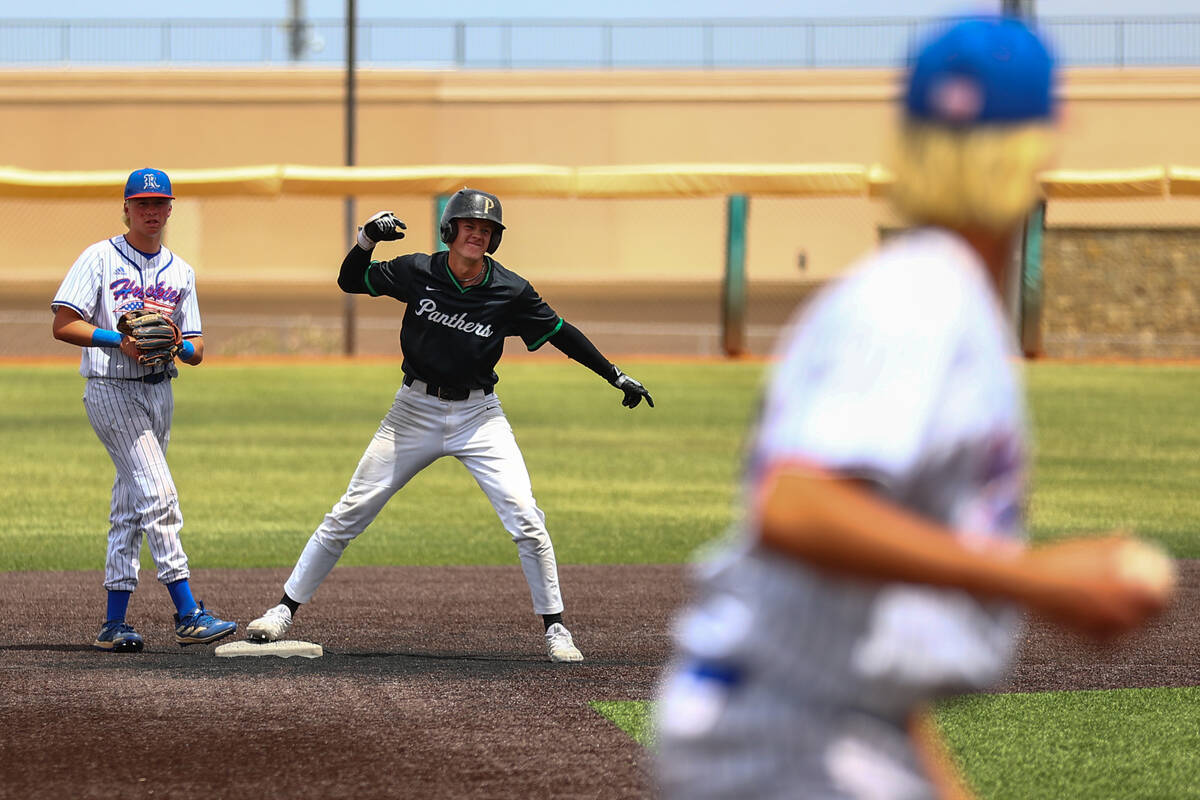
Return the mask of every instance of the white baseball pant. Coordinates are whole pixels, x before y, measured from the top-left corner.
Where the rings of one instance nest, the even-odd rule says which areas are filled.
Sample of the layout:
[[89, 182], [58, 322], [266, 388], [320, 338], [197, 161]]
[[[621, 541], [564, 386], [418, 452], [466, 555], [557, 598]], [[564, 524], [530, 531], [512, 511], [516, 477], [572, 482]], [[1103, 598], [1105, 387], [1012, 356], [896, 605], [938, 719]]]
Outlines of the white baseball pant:
[[465, 465], [487, 497], [516, 545], [523, 572], [530, 589], [535, 614], [560, 613], [563, 609], [554, 550], [544, 522], [544, 514], [536, 505], [527, 468], [497, 395], [475, 390], [466, 401], [447, 401], [425, 394], [421, 381], [402, 387], [363, 455], [343, 495], [310, 538], [284, 587], [287, 595], [301, 604], [309, 601], [350, 542], [369, 526], [394, 494], [423, 469], [442, 456], [455, 456]]

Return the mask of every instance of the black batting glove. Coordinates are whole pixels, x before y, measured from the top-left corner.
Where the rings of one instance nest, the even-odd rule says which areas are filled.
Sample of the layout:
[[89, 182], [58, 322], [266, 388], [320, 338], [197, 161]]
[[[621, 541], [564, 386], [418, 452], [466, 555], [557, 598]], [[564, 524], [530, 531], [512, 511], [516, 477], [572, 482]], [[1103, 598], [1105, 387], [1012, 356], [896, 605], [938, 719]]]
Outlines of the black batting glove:
[[625, 374], [618, 368], [614, 366], [615, 375], [609, 382], [624, 393], [623, 405], [631, 409], [636, 408], [644, 397], [650, 408], [654, 408], [654, 403], [650, 394], [644, 386], [637, 380]]
[[358, 243], [366, 250], [372, 249], [377, 242], [384, 241], [392, 241], [404, 238], [406, 227], [405, 223], [397, 218], [391, 211], [381, 211], [369, 218], [359, 230]]

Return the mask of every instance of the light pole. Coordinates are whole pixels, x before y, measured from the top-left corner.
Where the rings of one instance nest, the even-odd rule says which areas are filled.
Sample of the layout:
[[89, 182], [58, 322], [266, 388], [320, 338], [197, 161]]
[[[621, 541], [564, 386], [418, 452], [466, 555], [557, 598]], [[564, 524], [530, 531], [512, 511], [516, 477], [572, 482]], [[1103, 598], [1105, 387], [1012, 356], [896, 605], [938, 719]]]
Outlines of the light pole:
[[[345, 100], [345, 166], [350, 167], [355, 166], [356, 120], [356, 96], [355, 73], [356, 43], [356, 0], [346, 0], [346, 69]], [[344, 297], [343, 310], [343, 333], [344, 355], [353, 356], [356, 351], [356, 332], [355, 295], [347, 293]], [[344, 222], [347, 233], [345, 241], [355, 241], [356, 231], [354, 196], [347, 195], [344, 202]]]

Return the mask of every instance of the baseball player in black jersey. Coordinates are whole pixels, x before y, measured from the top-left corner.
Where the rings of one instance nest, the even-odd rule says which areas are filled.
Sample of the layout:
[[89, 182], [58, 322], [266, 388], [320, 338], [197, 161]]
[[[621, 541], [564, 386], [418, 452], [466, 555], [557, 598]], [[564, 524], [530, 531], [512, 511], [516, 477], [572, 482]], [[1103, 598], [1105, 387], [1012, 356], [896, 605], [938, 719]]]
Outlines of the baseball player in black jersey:
[[383, 262], [370, 260], [376, 242], [403, 239], [405, 225], [390, 212], [379, 212], [365, 222], [341, 267], [337, 285], [346, 293], [390, 296], [407, 304], [401, 330], [403, 384], [352, 477], [346, 492], [312, 535], [285, 585], [281, 602], [247, 627], [250, 639], [276, 641], [288, 630], [299, 605], [308, 602], [350, 542], [375, 519], [389, 499], [420, 471], [442, 456], [458, 457], [484, 491], [516, 545], [535, 611], [543, 617], [549, 659], [558, 663], [583, 660], [562, 620], [563, 607], [553, 546], [533, 495], [527, 469], [494, 389], [505, 337], [519, 336], [532, 351], [548, 342], [601, 376], [623, 393], [623, 404], [632, 409], [644, 399], [653, 408], [653, 400], [643, 385], [610, 363], [580, 331], [557, 315], [524, 278], [489, 257], [498, 248], [504, 229], [500, 199], [486, 192], [465, 188], [450, 197], [440, 220], [440, 236], [450, 250], [433, 254], [414, 253]]

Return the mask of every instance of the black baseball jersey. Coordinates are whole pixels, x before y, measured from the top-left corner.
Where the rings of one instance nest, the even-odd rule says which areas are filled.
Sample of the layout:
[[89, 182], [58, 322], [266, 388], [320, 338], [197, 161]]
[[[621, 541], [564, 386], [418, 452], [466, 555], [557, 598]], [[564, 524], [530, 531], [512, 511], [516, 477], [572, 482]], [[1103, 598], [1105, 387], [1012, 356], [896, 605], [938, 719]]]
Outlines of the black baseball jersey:
[[526, 280], [486, 255], [484, 281], [468, 288], [460, 285], [448, 268], [448, 251], [433, 254], [413, 253], [387, 261], [371, 261], [364, 268], [361, 284], [347, 282], [345, 265], [339, 283], [344, 290], [376, 296], [388, 295], [407, 304], [400, 330], [404, 374], [437, 386], [459, 389], [490, 388], [499, 380], [494, 369], [502, 354], [505, 337], [520, 336], [530, 351], [538, 349], [563, 326], [563, 321]]

